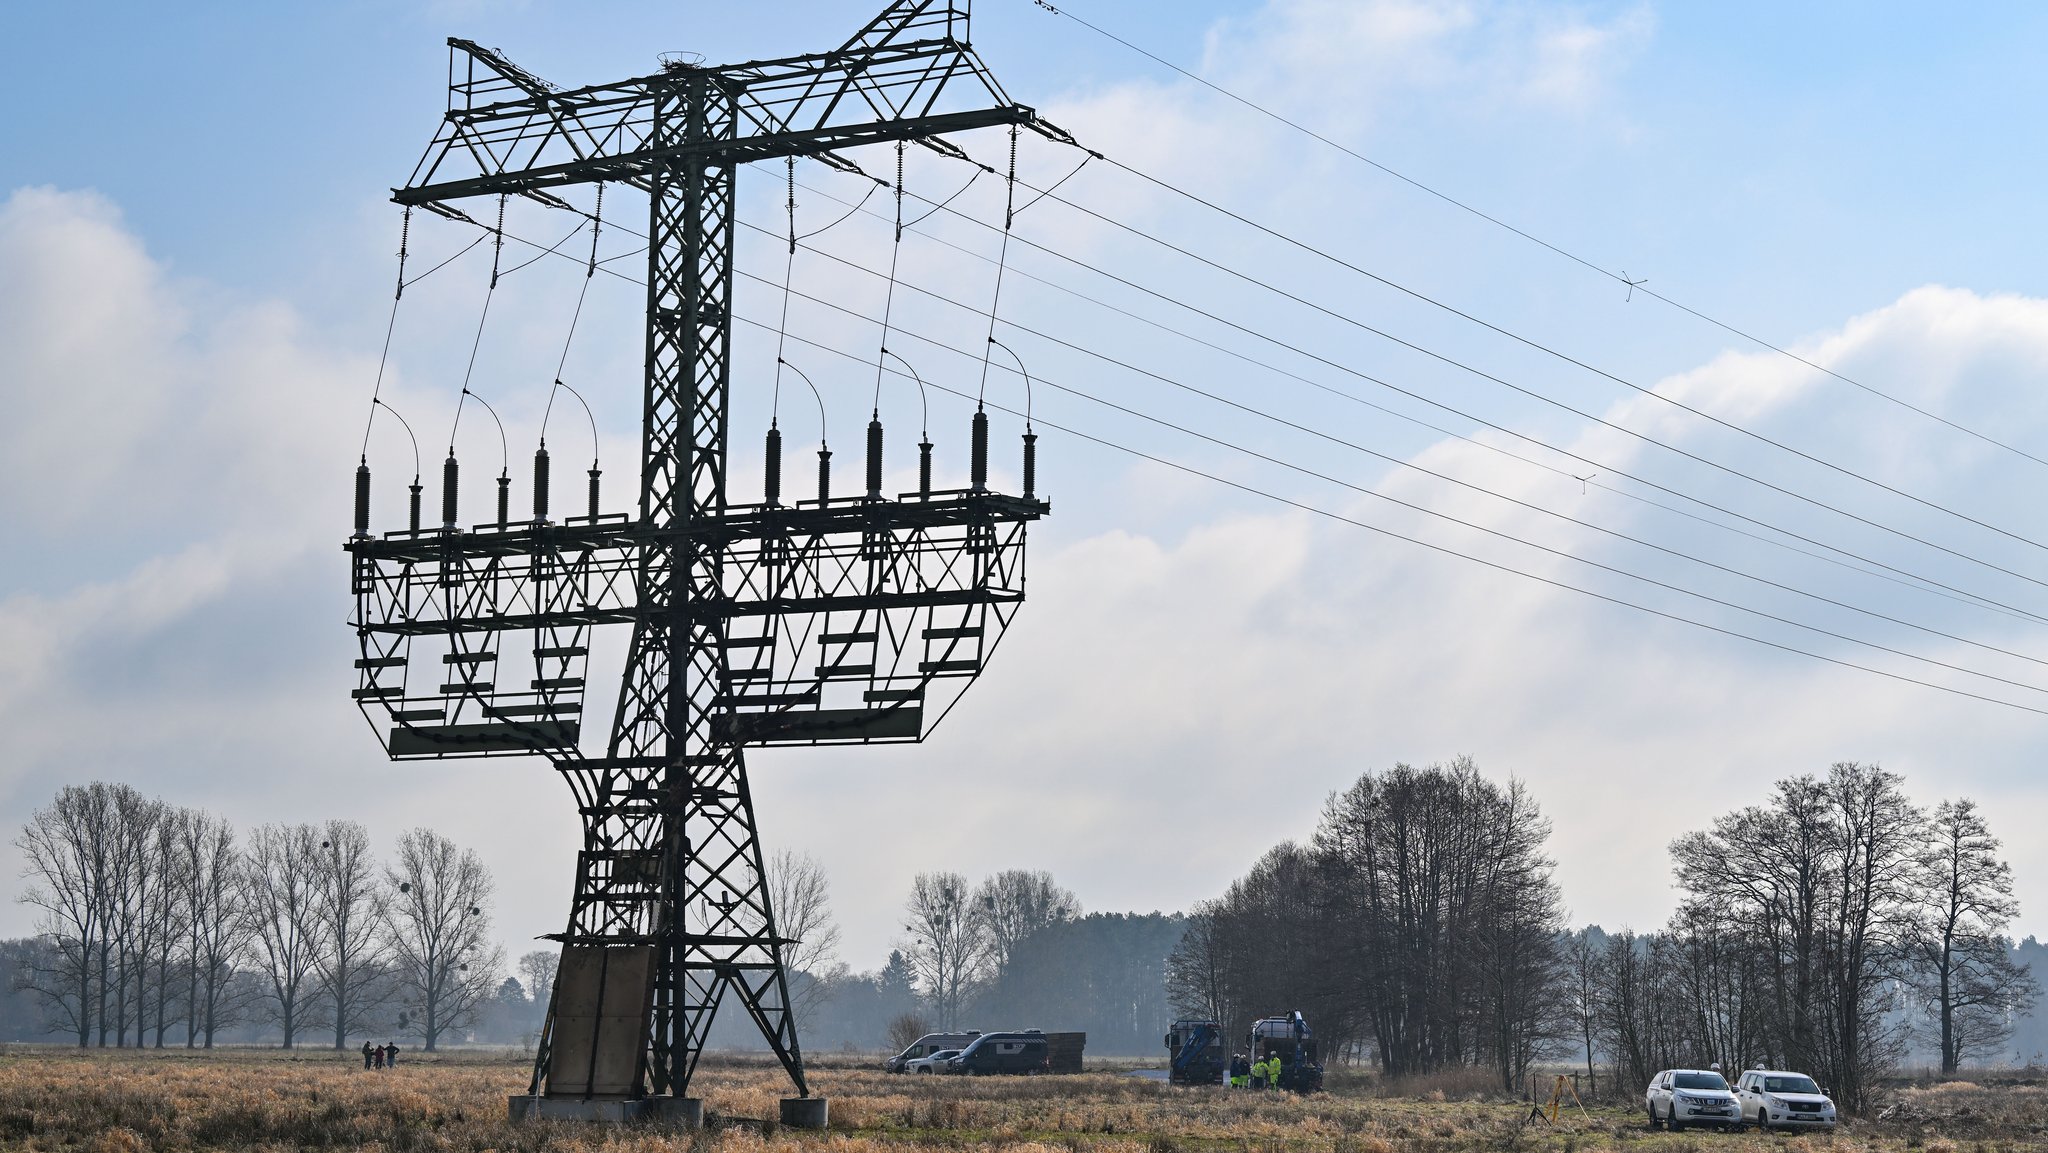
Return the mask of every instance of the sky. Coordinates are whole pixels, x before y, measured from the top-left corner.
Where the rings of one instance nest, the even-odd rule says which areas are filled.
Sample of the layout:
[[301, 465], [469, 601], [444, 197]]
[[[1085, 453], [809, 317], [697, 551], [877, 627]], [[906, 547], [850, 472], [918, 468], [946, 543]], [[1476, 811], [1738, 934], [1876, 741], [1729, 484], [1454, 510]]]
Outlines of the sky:
[[[1526, 780], [1555, 828], [1549, 847], [1573, 922], [1654, 928], [1674, 907], [1667, 843], [1836, 760], [1882, 762], [1922, 804], [1967, 795], [1985, 806], [2014, 866], [2022, 936], [2045, 927], [2048, 846], [2025, 832], [2043, 811], [2043, 518], [2031, 494], [2048, 468], [2048, 238], [2037, 225], [2045, 14], [2039, 7], [1250, 0], [1059, 5], [1376, 163], [1318, 143], [1028, 0], [979, 0], [973, 42], [1006, 90], [1105, 159], [1026, 134], [1017, 175], [1058, 195], [1022, 209], [1004, 263], [999, 326], [1029, 369], [1049, 517], [1031, 530], [1029, 600], [988, 671], [923, 745], [757, 752], [749, 763], [765, 843], [810, 852], [828, 871], [849, 965], [882, 963], [915, 872], [1046, 868], [1092, 911], [1180, 910], [1218, 893], [1278, 840], [1309, 836], [1326, 797], [1368, 771], [1470, 755], [1485, 773]], [[382, 841], [425, 824], [480, 852], [498, 880], [493, 918], [513, 955], [563, 923], [578, 831], [568, 790], [537, 760], [390, 764], [356, 709], [343, 537], [373, 387], [414, 426], [427, 470], [445, 449], [464, 377], [504, 418], [505, 440], [471, 410], [453, 434], [479, 509], [502, 452], [519, 491], [544, 418], [555, 450], [579, 458], [590, 436], [615, 494], [633, 472], [641, 372], [634, 205], [607, 198], [606, 274], [585, 283], [579, 254], [506, 273], [477, 336], [494, 250], [471, 227], [419, 214], [407, 234], [411, 286], [393, 313], [402, 185], [441, 116], [451, 35], [477, 41], [563, 86], [649, 73], [669, 50], [726, 62], [833, 48], [872, 14], [868, 3], [364, 3], [31, 6], [0, 44], [0, 85], [24, 111], [0, 129], [0, 402], [0, 826], [15, 828], [64, 785], [106, 778], [252, 824], [350, 818]], [[945, 476], [965, 475], [966, 403], [874, 372], [884, 300], [921, 375], [948, 390], [976, 389], [1004, 183], [912, 148], [906, 214], [960, 193], [892, 250], [889, 195], [813, 163], [797, 168], [798, 229], [820, 231], [790, 269], [789, 332], [820, 399], [781, 402], [773, 374], [785, 260], [782, 170], [742, 170], [735, 306], [734, 475], [750, 500], [771, 416], [803, 454], [814, 431], [850, 450], [877, 403], [896, 447], [927, 421]], [[380, 528], [397, 526], [414, 450], [388, 419], [368, 429]], [[506, 270], [578, 224], [524, 202], [507, 210]], [[997, 475], [1015, 484], [1020, 381], [995, 371]], [[588, 425], [547, 402], [557, 365], [592, 404]], [[957, 141], [1000, 170], [1009, 143], [998, 130]], [[32, 911], [3, 902], [0, 935], [32, 931]], [[875, 148], [852, 158], [886, 175], [895, 157]]]

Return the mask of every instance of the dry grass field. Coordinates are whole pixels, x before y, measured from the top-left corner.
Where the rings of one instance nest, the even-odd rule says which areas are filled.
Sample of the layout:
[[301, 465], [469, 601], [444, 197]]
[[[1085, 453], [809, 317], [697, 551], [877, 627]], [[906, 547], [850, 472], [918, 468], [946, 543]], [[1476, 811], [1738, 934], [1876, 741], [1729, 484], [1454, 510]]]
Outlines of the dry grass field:
[[713, 1124], [698, 1132], [576, 1125], [509, 1125], [504, 1097], [524, 1085], [525, 1064], [514, 1056], [412, 1056], [395, 1071], [364, 1072], [358, 1060], [325, 1053], [104, 1053], [18, 1048], [0, 1055], [0, 1148], [92, 1151], [346, 1149], [480, 1153], [486, 1150], [687, 1150], [691, 1153], [909, 1153], [924, 1148], [994, 1153], [1465, 1153], [1585, 1153], [1612, 1148], [1654, 1153], [1847, 1153], [1864, 1150], [1983, 1153], [2048, 1147], [2048, 1084], [2027, 1083], [1902, 1086], [1886, 1091], [1887, 1119], [1853, 1123], [1834, 1136], [1649, 1132], [1638, 1111], [1612, 1106], [1570, 1116], [1556, 1128], [1524, 1122], [1525, 1109], [1468, 1077], [1386, 1087], [1339, 1072], [1329, 1093], [1310, 1098], [1178, 1088], [1108, 1070], [1075, 1077], [982, 1079], [892, 1077], [829, 1059], [814, 1069], [815, 1090], [831, 1096], [832, 1129], [822, 1133], [795, 1132], [768, 1124], [784, 1091], [778, 1070], [755, 1062], [707, 1060], [697, 1080]]

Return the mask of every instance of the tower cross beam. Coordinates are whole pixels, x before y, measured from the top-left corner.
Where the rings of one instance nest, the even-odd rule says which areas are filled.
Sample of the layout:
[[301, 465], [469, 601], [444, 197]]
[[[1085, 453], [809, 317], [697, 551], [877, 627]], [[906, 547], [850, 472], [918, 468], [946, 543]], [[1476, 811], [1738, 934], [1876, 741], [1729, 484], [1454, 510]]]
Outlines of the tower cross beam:
[[[1034, 110], [1011, 102], [965, 40], [965, 11], [936, 0], [900, 0], [837, 51], [716, 67], [679, 64], [650, 75], [570, 90], [559, 89], [474, 42], [451, 37], [450, 102], [442, 125], [405, 186], [394, 190], [393, 200], [408, 205], [601, 181], [629, 182], [645, 188], [653, 175], [676, 163], [733, 164], [1000, 125], [1033, 124]], [[677, 141], [660, 124], [667, 101], [688, 90], [714, 91], [730, 125], [714, 138]], [[968, 108], [940, 111], [941, 96], [965, 91]]]

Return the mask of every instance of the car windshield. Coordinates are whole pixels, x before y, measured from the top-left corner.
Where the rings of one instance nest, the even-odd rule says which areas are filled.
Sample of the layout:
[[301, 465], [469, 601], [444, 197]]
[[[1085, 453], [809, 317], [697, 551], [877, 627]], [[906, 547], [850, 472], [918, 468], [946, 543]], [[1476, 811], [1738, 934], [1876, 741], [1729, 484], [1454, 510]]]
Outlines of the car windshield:
[[940, 1051], [932, 1055], [934, 1060], [949, 1058], [958, 1055], [959, 1050], [949, 1049]]
[[1764, 1078], [1764, 1087], [1767, 1092], [1785, 1094], [1801, 1094], [1820, 1095], [1820, 1089], [1810, 1077], [1796, 1075], [1790, 1076], [1771, 1076]]
[[1683, 1072], [1674, 1075], [1674, 1086], [1679, 1089], [1696, 1090], [1713, 1090], [1728, 1091], [1728, 1084], [1720, 1074], [1711, 1072]]

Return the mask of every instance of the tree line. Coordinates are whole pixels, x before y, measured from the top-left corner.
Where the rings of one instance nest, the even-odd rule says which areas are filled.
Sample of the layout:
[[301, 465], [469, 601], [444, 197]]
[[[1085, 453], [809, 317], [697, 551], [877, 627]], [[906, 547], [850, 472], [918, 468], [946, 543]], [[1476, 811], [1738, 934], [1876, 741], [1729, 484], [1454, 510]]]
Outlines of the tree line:
[[1167, 989], [1176, 1011], [1224, 1020], [1237, 1033], [1262, 1014], [1301, 1007], [1330, 1051], [1372, 1061], [1389, 1077], [1484, 1066], [1513, 1090], [1536, 1061], [1581, 1058], [1596, 1079], [1601, 1063], [1631, 1091], [1661, 1068], [1765, 1065], [1810, 1071], [1852, 1109], [1916, 1039], [1937, 1051], [1944, 1071], [1972, 1056], [1996, 1055], [2038, 993], [2028, 969], [2014, 962], [2005, 931], [2016, 911], [2008, 868], [1981, 812], [1968, 800], [1947, 801], [1928, 812], [1908, 802], [1898, 775], [1853, 762], [1776, 782], [1769, 797], [1671, 845], [1680, 907], [1658, 933], [1566, 932], [1563, 897], [1545, 848], [1551, 828], [1524, 783], [1491, 781], [1467, 760], [1369, 773], [1330, 799], [1310, 839], [1273, 848], [1219, 898], [1196, 906], [1167, 964]]
[[25, 859], [26, 887], [17, 899], [39, 910], [38, 941], [16, 968], [16, 981], [37, 998], [50, 1025], [82, 1045], [164, 1047], [174, 1032], [186, 1047], [212, 1047], [219, 1030], [251, 1017], [273, 1024], [289, 1049], [317, 1031], [337, 1049], [369, 1031], [415, 1037], [430, 1051], [502, 996], [503, 957], [490, 932], [491, 877], [478, 855], [423, 827], [400, 834], [390, 857], [379, 859], [363, 826], [349, 821], [259, 825], [243, 837], [217, 815], [146, 797], [128, 785], [97, 783], [64, 788], [26, 823], [16, 842]]
[[[783, 852], [768, 860], [770, 885], [782, 934], [798, 942], [785, 951], [800, 1028], [807, 1048], [900, 1046], [929, 1030], [1032, 1028], [1086, 1031], [1091, 1053], [1152, 1053], [1169, 1012], [1162, 977], [1166, 954], [1182, 934], [1183, 919], [1177, 914], [1084, 913], [1078, 898], [1044, 871], [1010, 869], [973, 883], [959, 873], [933, 872], [915, 876], [905, 903], [897, 945], [879, 970], [855, 973], [836, 956], [839, 933], [830, 913], [829, 886], [821, 867], [807, 855]], [[713, 1023], [712, 1044], [752, 1044], [750, 1022]]]

